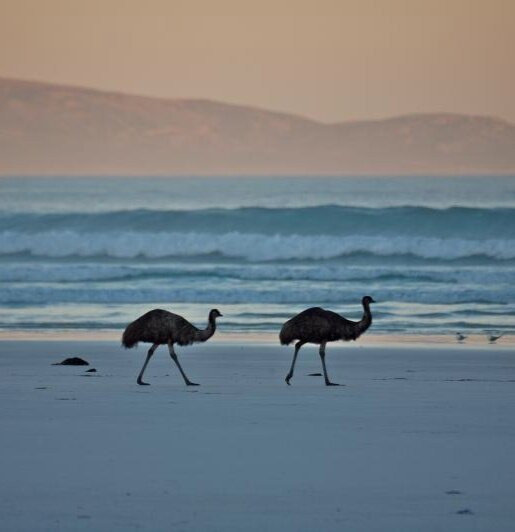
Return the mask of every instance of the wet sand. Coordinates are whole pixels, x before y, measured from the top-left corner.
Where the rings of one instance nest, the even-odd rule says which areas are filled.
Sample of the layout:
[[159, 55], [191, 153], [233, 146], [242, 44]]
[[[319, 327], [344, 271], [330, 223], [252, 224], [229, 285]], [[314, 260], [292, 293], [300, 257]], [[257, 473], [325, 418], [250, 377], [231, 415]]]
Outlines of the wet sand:
[[[315, 346], [303, 347], [290, 388], [283, 381], [291, 360], [292, 349], [246, 340], [214, 341], [177, 350], [186, 373], [200, 387], [185, 387], [163, 346], [155, 354], [144, 377], [152, 386], [138, 387], [135, 380], [144, 359], [145, 346], [125, 352], [117, 341], [59, 341], [40, 338], [36, 340], [0, 341], [0, 420], [2, 431], [0, 510], [4, 530], [120, 530], [285, 531], [341, 530], [360, 531], [512, 530], [514, 521], [515, 467], [515, 353], [510, 345], [404, 344], [362, 342], [328, 345], [327, 363], [331, 379], [346, 386], [325, 387], [321, 378], [307, 376], [321, 370]], [[91, 362], [89, 367], [51, 366], [68, 356], [79, 356]], [[94, 366], [96, 373], [85, 373]]]

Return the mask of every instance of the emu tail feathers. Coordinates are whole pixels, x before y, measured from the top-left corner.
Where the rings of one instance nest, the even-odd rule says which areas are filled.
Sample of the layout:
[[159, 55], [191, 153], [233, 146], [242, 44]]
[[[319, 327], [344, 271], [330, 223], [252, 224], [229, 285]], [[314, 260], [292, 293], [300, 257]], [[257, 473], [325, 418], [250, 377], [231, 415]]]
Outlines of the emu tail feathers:
[[281, 345], [289, 345], [295, 338], [290, 322], [288, 320], [283, 326], [279, 334], [279, 337]]
[[127, 326], [122, 336], [122, 345], [127, 349], [134, 348], [138, 343], [137, 328], [134, 322]]

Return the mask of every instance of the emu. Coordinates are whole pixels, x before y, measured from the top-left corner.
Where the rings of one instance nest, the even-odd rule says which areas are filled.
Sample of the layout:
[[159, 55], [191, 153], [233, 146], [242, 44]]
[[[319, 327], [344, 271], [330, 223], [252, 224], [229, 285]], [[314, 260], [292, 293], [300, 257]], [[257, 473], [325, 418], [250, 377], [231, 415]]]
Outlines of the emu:
[[216, 329], [216, 318], [223, 316], [216, 308], [209, 311], [208, 326], [201, 331], [181, 316], [161, 309], [156, 309], [148, 312], [129, 324], [124, 331], [122, 338], [122, 345], [128, 349], [135, 347], [140, 341], [153, 344], [148, 351], [145, 361], [137, 379], [138, 385], [149, 385], [142, 380], [144, 372], [152, 356], [159, 345], [167, 344], [170, 356], [177, 366], [187, 386], [195, 386], [199, 384], [190, 381], [182, 368], [174, 349], [175, 342], [182, 346], [188, 345], [198, 342], [205, 342], [213, 335]]
[[281, 345], [288, 345], [296, 339], [295, 349], [291, 366], [285, 380], [288, 386], [293, 375], [296, 361], [300, 348], [306, 343], [320, 344], [319, 353], [321, 360], [325, 382], [327, 386], [339, 385], [330, 381], [328, 375], [325, 362], [325, 343], [340, 340], [348, 341], [355, 340], [369, 328], [372, 322], [372, 315], [370, 309], [370, 303], [376, 303], [371, 296], [363, 296], [362, 301], [364, 312], [362, 319], [358, 322], [350, 321], [336, 313], [317, 307], [307, 309], [292, 318], [285, 323], [280, 332], [279, 337]]

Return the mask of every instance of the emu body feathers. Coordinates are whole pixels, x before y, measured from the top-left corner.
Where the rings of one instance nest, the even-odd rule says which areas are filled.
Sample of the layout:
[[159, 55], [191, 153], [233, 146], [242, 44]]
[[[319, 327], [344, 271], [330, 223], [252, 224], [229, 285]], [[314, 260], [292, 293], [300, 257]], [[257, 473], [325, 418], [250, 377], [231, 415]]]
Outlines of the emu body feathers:
[[321, 358], [326, 385], [334, 385], [328, 378], [325, 362], [325, 347], [327, 342], [342, 340], [346, 341], [355, 340], [369, 328], [372, 322], [372, 316], [369, 305], [375, 301], [369, 296], [363, 296], [362, 301], [364, 312], [362, 319], [357, 322], [351, 321], [336, 313], [317, 307], [309, 308], [290, 319], [283, 326], [278, 337], [282, 345], [287, 345], [296, 340], [294, 355], [290, 369], [285, 379], [286, 383], [289, 384], [294, 372], [295, 365], [299, 350], [306, 343], [312, 343], [320, 345], [319, 353]]
[[216, 318], [223, 315], [216, 309], [212, 309], [209, 314], [207, 328], [200, 330], [181, 316], [161, 309], [154, 309], [141, 316], [127, 326], [122, 336], [122, 345], [127, 348], [135, 347], [140, 342], [152, 343], [136, 383], [142, 385], [148, 384], [141, 380], [152, 355], [159, 345], [168, 344], [170, 356], [177, 366], [184, 380], [187, 385], [196, 385], [188, 379], [182, 368], [174, 349], [176, 343], [182, 346], [194, 343], [207, 341], [214, 333], [216, 329]]

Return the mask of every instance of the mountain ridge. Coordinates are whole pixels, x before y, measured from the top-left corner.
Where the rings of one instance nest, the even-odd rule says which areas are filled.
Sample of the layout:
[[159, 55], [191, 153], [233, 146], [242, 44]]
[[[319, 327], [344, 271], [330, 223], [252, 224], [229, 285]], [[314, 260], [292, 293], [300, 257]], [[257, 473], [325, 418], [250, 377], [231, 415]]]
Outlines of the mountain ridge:
[[403, 114], [389, 118], [325, 123], [289, 113], [205, 99], [170, 99], [149, 97], [82, 87], [0, 77], [0, 175], [309, 175], [402, 175], [515, 174], [515, 125], [501, 118], [448, 112]]

